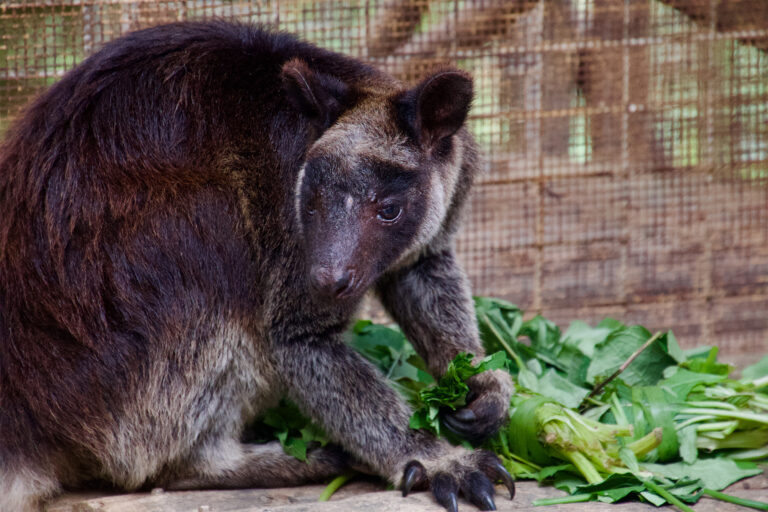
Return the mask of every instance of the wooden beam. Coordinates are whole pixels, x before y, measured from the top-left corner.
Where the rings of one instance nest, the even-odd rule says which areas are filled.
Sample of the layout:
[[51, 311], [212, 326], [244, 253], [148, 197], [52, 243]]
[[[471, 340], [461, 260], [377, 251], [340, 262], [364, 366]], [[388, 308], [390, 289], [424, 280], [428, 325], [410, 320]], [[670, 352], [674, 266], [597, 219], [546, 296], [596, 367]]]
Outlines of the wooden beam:
[[[762, 0], [714, 0], [714, 10], [708, 1], [693, 2], [689, 0], [659, 0], [664, 4], [674, 8], [696, 22], [709, 27], [713, 21], [718, 32], [761, 30], [768, 27], [768, 1]], [[764, 51], [768, 51], [768, 37], [755, 37], [753, 38], [738, 38], [740, 42], [757, 48]]]

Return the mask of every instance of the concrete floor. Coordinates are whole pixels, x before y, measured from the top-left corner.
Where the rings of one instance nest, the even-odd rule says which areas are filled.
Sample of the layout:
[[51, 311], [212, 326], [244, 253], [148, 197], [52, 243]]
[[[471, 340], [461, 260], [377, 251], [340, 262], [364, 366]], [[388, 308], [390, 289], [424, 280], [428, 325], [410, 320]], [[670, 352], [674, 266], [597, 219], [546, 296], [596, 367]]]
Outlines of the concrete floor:
[[[259, 511], [292, 512], [444, 512], [427, 493], [414, 493], [403, 499], [398, 491], [383, 491], [381, 485], [369, 482], [352, 482], [338, 491], [329, 502], [321, 503], [316, 500], [325, 486], [308, 486], [293, 488], [222, 491], [167, 492], [157, 490], [152, 492], [120, 495], [72, 494], [63, 496], [47, 507], [48, 512], [251, 512]], [[540, 487], [534, 482], [525, 481], [517, 483], [517, 496], [512, 502], [505, 495], [505, 488], [497, 487], [496, 505], [499, 511], [576, 512], [650, 512], [658, 509], [653, 506], [636, 502], [612, 505], [594, 502], [552, 506], [546, 508], [534, 507], [531, 503], [538, 498], [562, 496], [566, 494], [551, 487]], [[768, 502], [768, 476], [764, 474], [733, 484], [726, 492], [757, 501]], [[697, 512], [732, 512], [749, 510], [704, 497], [694, 508]], [[461, 511], [475, 511], [475, 507], [462, 500], [459, 505]]]

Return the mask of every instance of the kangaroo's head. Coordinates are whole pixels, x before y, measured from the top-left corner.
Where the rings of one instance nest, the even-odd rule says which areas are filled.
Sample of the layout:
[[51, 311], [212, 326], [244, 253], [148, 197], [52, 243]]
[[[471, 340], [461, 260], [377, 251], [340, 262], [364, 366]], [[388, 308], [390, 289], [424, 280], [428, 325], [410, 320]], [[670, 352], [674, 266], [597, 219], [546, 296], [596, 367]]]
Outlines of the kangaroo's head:
[[451, 69], [442, 70], [429, 76], [413, 88], [407, 89], [392, 81], [390, 86], [354, 86], [310, 67], [302, 61], [293, 60], [283, 66], [283, 79], [288, 99], [310, 122], [319, 135], [308, 150], [296, 184], [295, 212], [304, 246], [310, 281], [318, 293], [332, 299], [358, 298], [386, 271], [419, 254], [441, 231], [461, 175], [466, 139], [459, 134], [467, 116], [472, 98], [472, 81], [466, 73]]

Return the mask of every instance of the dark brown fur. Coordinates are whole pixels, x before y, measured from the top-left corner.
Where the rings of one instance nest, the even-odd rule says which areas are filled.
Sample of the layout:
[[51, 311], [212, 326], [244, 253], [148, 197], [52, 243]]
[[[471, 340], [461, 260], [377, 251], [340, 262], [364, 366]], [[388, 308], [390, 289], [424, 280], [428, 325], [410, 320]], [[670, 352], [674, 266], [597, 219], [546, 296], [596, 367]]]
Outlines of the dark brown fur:
[[[0, 154], [0, 510], [33, 510], [62, 488], [101, 478], [129, 490], [151, 482], [173, 488], [236, 487], [290, 485], [327, 477], [342, 469], [349, 456], [334, 450], [316, 450], [307, 465], [289, 458], [274, 446], [251, 446], [238, 443], [243, 424], [286, 394], [322, 426], [347, 453], [396, 484], [410, 459], [423, 463], [422, 484], [447, 470], [463, 490], [464, 476], [487, 467], [488, 456], [451, 447], [408, 428], [409, 410], [369, 365], [341, 342], [340, 336], [365, 289], [374, 287], [436, 374], [461, 350], [481, 353], [465, 279], [456, 264], [450, 241], [477, 164], [473, 142], [462, 126], [472, 91], [467, 76], [457, 71], [442, 70], [411, 90], [371, 67], [280, 34], [224, 23], [183, 23], [133, 33], [106, 46], [42, 95], [13, 128]], [[511, 387], [507, 378], [497, 374], [477, 378], [467, 434], [487, 435], [504, 419]], [[392, 223], [382, 221], [380, 198], [397, 197], [404, 214]], [[483, 495], [464, 494], [482, 506]]]

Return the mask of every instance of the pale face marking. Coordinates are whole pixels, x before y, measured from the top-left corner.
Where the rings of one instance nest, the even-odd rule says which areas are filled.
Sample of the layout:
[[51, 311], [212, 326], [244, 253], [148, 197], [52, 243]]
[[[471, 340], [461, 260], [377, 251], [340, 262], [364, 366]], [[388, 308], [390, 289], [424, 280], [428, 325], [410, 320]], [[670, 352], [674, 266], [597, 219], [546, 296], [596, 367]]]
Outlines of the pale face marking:
[[305, 169], [306, 165], [303, 165], [300, 169], [297, 180], [295, 190], [295, 212], [298, 223], [299, 228], [301, 228], [301, 197], [300, 193], [305, 175]]
[[352, 196], [351, 195], [347, 195], [345, 202], [345, 208], [348, 214], [351, 211], [354, 204], [354, 200]]

